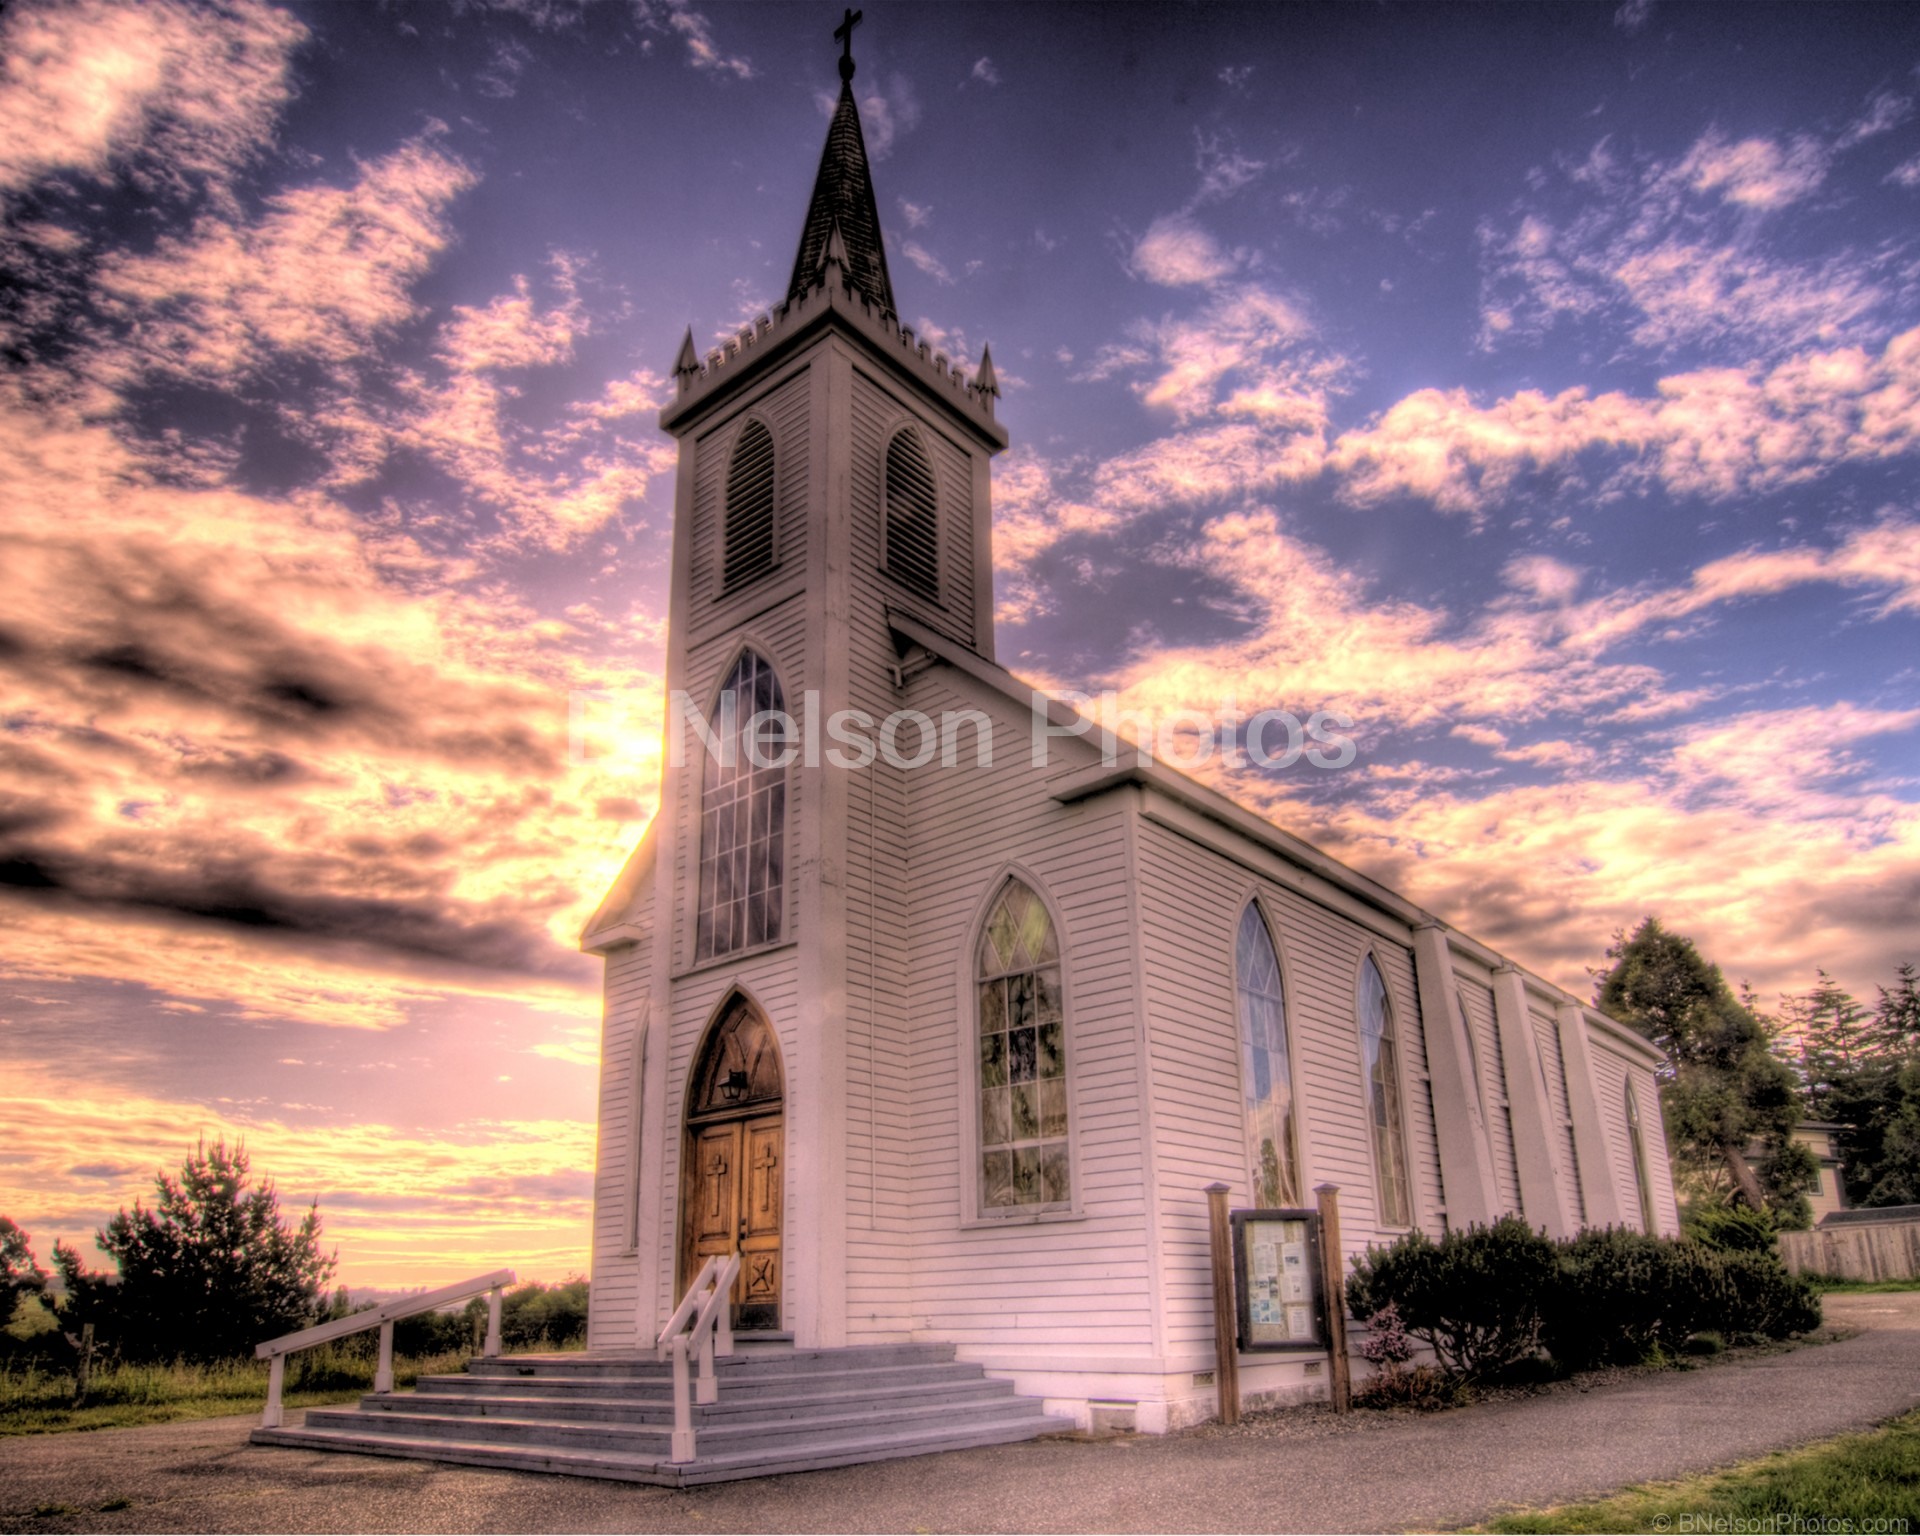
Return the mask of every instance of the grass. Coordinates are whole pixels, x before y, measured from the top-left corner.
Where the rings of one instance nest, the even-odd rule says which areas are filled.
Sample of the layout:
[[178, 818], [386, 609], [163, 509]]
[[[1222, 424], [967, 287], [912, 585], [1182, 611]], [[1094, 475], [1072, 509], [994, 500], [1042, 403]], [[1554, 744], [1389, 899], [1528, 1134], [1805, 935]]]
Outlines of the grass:
[[1874, 1281], [1864, 1281], [1809, 1275], [1805, 1277], [1822, 1294], [1876, 1294], [1920, 1291], [1920, 1277], [1912, 1277]]
[[1905, 1532], [1920, 1510], [1920, 1410], [1900, 1417], [1878, 1430], [1828, 1440], [1696, 1478], [1639, 1486], [1601, 1501], [1512, 1514], [1475, 1529], [1501, 1533], [1600, 1532], [1765, 1531], [1794, 1529], [1792, 1522], [1828, 1522], [1827, 1528], [1877, 1529], [1868, 1522], [1898, 1522], [1876, 1528]]
[[[238, 1414], [260, 1410], [265, 1400], [269, 1366], [265, 1361], [237, 1360], [207, 1364], [119, 1365], [95, 1370], [86, 1402], [75, 1405], [73, 1373], [30, 1365], [0, 1364], [0, 1436], [115, 1427]], [[351, 1401], [371, 1389], [374, 1365], [370, 1352], [322, 1346], [290, 1356], [283, 1402], [291, 1409]], [[412, 1386], [422, 1374], [460, 1372], [468, 1355], [455, 1351], [417, 1359], [395, 1358], [395, 1386]]]

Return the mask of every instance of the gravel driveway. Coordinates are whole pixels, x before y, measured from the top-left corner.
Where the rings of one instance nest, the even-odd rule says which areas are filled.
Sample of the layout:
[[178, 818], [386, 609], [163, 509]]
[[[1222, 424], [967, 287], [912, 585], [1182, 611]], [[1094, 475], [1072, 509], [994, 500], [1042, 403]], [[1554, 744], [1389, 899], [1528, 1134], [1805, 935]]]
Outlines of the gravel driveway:
[[1829, 1321], [1862, 1329], [1858, 1337], [1689, 1371], [1644, 1374], [1594, 1387], [1416, 1417], [1369, 1415], [1279, 1430], [1255, 1421], [1235, 1432], [1208, 1428], [1173, 1436], [1043, 1441], [681, 1491], [604, 1482], [247, 1445], [252, 1417], [0, 1440], [0, 1531], [528, 1531], [1391, 1531], [1473, 1524], [1502, 1509], [1595, 1497], [1630, 1483], [1687, 1475], [1780, 1448], [1870, 1426], [1920, 1404], [1920, 1293], [1828, 1297]]

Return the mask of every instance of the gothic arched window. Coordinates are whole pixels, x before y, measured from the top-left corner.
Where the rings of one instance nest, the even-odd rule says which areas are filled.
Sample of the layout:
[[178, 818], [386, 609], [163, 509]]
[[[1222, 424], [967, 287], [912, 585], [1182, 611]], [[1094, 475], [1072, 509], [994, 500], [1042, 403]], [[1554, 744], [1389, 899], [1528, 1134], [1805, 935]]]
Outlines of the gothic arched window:
[[703, 753], [696, 958], [704, 959], [779, 940], [782, 935], [784, 904], [784, 825], [788, 729], [782, 690], [768, 661], [749, 649], [741, 654], [719, 695], [713, 714], [713, 732], [720, 750]]
[[1641, 1226], [1644, 1232], [1653, 1234], [1657, 1232], [1653, 1194], [1647, 1159], [1642, 1122], [1634, 1087], [1630, 1081], [1626, 1084], [1625, 1101], [1626, 1121], [1636, 1180]]
[[1065, 1207], [1071, 1199], [1068, 1141], [1068, 1111], [1060, 952], [1047, 907], [1025, 883], [1007, 879], [986, 921], [976, 956], [980, 1125], [980, 1207], [983, 1213], [1010, 1208]]
[[749, 420], [740, 433], [730, 461], [726, 487], [723, 586], [732, 589], [772, 568], [774, 556], [774, 441], [768, 428], [758, 420]]
[[937, 510], [933, 473], [927, 455], [913, 432], [904, 428], [891, 439], [886, 456], [886, 564], [889, 574], [931, 598], [939, 596]]
[[1371, 954], [1363, 961], [1359, 1002], [1360, 1035], [1376, 1175], [1377, 1218], [1385, 1226], [1411, 1226], [1411, 1203], [1402, 1114], [1394, 1021], [1384, 980]]
[[1238, 1007], [1241, 1036], [1244, 1113], [1252, 1196], [1255, 1207], [1296, 1207], [1301, 1201], [1285, 1006], [1277, 953], [1256, 902], [1248, 902], [1238, 928], [1236, 966]]

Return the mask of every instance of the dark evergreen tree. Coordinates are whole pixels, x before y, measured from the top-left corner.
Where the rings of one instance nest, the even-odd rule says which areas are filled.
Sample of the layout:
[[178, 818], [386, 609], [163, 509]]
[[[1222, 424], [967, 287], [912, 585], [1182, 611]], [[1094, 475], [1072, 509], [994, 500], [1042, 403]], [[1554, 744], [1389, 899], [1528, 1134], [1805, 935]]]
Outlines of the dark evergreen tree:
[[246, 1355], [265, 1338], [310, 1325], [326, 1310], [325, 1285], [336, 1259], [319, 1248], [321, 1225], [316, 1203], [295, 1226], [282, 1219], [271, 1180], [254, 1185], [244, 1145], [228, 1148], [222, 1139], [209, 1148], [202, 1140], [184, 1161], [178, 1178], [156, 1174], [156, 1207], [121, 1210], [95, 1238], [118, 1266], [118, 1278], [87, 1272], [73, 1249], [57, 1244], [55, 1257], [68, 1293], [61, 1315], [70, 1332], [86, 1321], [126, 1359], [219, 1359]]
[[1835, 983], [1823, 969], [1816, 969], [1817, 984], [1808, 992], [1783, 998], [1784, 1045], [1789, 1046], [1789, 1064], [1797, 1067], [1803, 1083], [1809, 1118], [1825, 1120], [1835, 1085], [1849, 1079], [1876, 1053], [1870, 1016], [1851, 994]]
[[1822, 971], [1813, 991], [1785, 999], [1790, 1028], [1800, 1037], [1807, 1115], [1838, 1124], [1834, 1139], [1850, 1204], [1862, 1206], [1920, 1203], [1920, 975], [1911, 963], [1900, 965], [1893, 988], [1880, 987], [1878, 1004], [1870, 1016]]
[[1920, 973], [1912, 962], [1897, 967], [1895, 986], [1890, 990], [1882, 986], [1870, 1031], [1872, 1046], [1878, 1054], [1895, 1061], [1920, 1059]]
[[[1647, 1036], [1667, 1057], [1661, 1093], [1667, 1126], [1684, 1171], [1703, 1192], [1724, 1188], [1755, 1210], [1768, 1210], [1787, 1222], [1805, 1221], [1804, 1189], [1818, 1169], [1812, 1154], [1790, 1135], [1803, 1110], [1795, 1076], [1775, 1055], [1767, 1021], [1733, 995], [1718, 968], [1704, 959], [1689, 939], [1667, 931], [1650, 916], [1629, 935], [1617, 933], [1606, 954], [1612, 966], [1599, 977], [1595, 1001], [1602, 1010]], [[1758, 1168], [1747, 1161], [1750, 1148]]]

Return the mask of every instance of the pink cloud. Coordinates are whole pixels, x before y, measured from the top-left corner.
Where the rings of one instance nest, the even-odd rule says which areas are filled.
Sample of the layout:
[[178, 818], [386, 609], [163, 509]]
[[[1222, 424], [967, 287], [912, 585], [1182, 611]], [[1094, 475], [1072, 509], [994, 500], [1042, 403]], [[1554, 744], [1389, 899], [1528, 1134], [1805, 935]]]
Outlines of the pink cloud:
[[17, 4], [0, 27], [0, 194], [16, 192], [46, 177], [73, 175], [97, 179], [120, 167], [156, 183], [203, 177], [218, 182], [263, 146], [289, 93], [288, 58], [307, 35], [305, 27], [283, 11], [247, 0], [212, 10], [159, 0], [133, 4], [78, 0], [67, 4]]
[[105, 306], [125, 325], [125, 342], [102, 357], [97, 367], [110, 379], [147, 369], [229, 384], [259, 370], [277, 355], [295, 355], [337, 365], [361, 359], [377, 338], [417, 312], [411, 289], [452, 237], [445, 216], [449, 203], [474, 183], [474, 173], [427, 135], [361, 167], [350, 186], [319, 184], [278, 193], [252, 225], [213, 215], [199, 221], [189, 236], [165, 238], [150, 255], [119, 254], [103, 264], [97, 283]]

